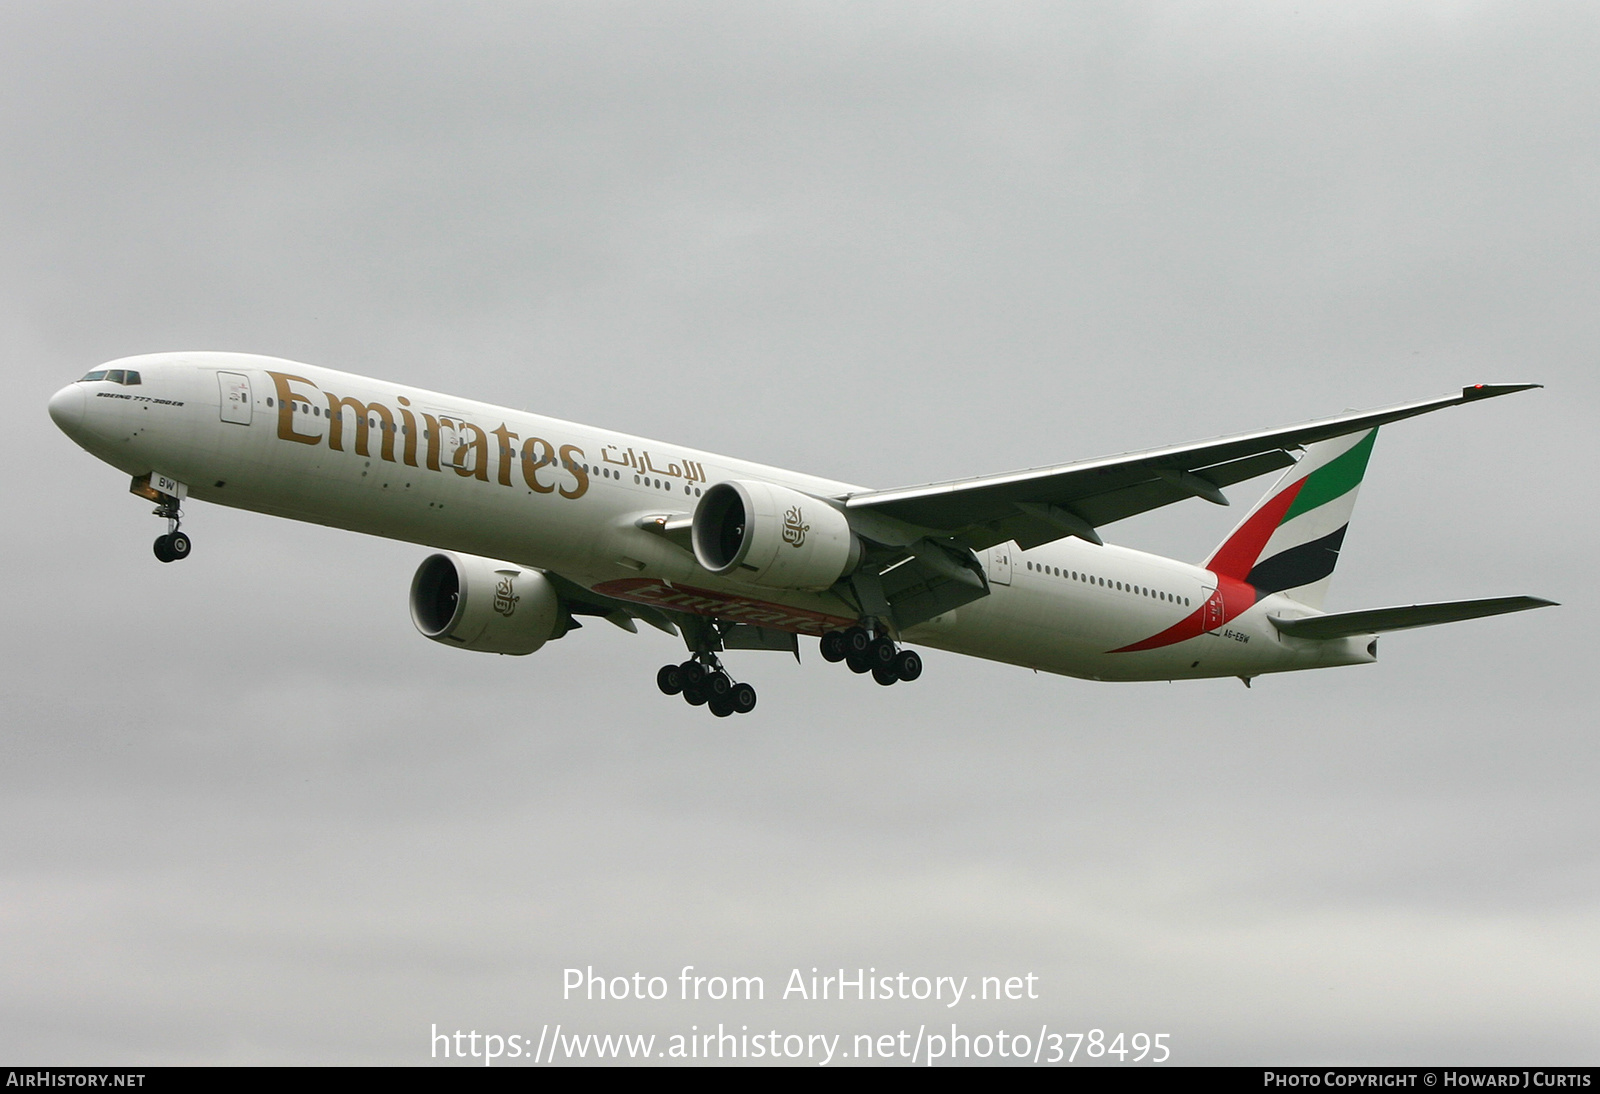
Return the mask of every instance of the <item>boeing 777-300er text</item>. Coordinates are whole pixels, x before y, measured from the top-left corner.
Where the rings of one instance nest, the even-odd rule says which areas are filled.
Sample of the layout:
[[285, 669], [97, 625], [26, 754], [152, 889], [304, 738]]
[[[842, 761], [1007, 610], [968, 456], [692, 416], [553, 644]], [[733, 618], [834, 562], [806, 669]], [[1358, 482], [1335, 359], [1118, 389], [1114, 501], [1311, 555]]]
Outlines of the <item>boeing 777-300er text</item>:
[[[435, 547], [410, 582], [411, 617], [425, 637], [466, 650], [527, 655], [597, 616], [633, 632], [636, 619], [684, 639], [689, 659], [659, 669], [658, 686], [722, 717], [754, 708], [755, 689], [731, 679], [718, 655], [727, 649], [798, 650], [798, 635], [819, 637], [823, 656], [887, 685], [917, 679], [924, 666], [910, 643], [1082, 678], [1123, 681], [1225, 677], [1374, 662], [1378, 633], [1546, 606], [1551, 601], [1519, 595], [1328, 614], [1321, 608], [1379, 425], [1540, 385], [1476, 385], [1449, 396], [1191, 444], [929, 485], [871, 489], [309, 365], [251, 355], [196, 351], [113, 360], [53, 395], [48, 410], [59, 427], [87, 451], [132, 477], [132, 492], [155, 503], [169, 530], [155, 541], [156, 558], [170, 563], [191, 553], [179, 514], [186, 497]], [[1103, 543], [1099, 530], [1115, 521], [1192, 497], [1226, 506], [1222, 489], [1275, 470], [1284, 475], [1203, 563], [1195, 565]]]

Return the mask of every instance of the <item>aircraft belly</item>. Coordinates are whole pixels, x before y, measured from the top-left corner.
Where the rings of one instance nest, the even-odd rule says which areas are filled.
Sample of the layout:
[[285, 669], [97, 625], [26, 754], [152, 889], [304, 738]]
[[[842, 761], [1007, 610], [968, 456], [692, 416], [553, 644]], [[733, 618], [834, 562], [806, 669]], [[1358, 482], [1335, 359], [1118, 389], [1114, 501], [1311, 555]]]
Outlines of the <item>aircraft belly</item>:
[[[951, 651], [1059, 674], [1108, 681], [1162, 680], [1257, 674], [1319, 664], [1316, 651], [1286, 649], [1260, 608], [1253, 608], [1213, 630], [1149, 648], [1127, 649], [1164, 632], [1192, 615], [1204, 594], [1202, 572], [1164, 559], [1149, 563], [1137, 552], [1100, 550], [1088, 567], [1117, 570], [1123, 577], [1123, 588], [1072, 580], [1054, 573], [1023, 570], [1009, 587], [997, 587], [991, 595], [908, 632], [907, 639]], [[1166, 598], [1150, 593], [1151, 586], [1169, 591]], [[1074, 573], [1071, 562], [1061, 573]]]
[[1048, 592], [1019, 579], [1012, 587], [996, 589], [989, 597], [957, 609], [946, 618], [908, 632], [908, 639], [948, 650], [1053, 673], [1094, 678], [1103, 671], [1103, 652], [1121, 633], [1116, 621], [1107, 617], [1092, 596], [1072, 596], [1063, 589]]

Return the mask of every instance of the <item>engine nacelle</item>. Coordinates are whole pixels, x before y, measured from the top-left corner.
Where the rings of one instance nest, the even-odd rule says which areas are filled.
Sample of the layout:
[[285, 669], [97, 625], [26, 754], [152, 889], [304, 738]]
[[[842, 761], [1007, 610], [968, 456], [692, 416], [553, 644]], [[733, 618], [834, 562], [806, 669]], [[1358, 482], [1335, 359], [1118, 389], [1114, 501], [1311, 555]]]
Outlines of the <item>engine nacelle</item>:
[[697, 506], [692, 523], [692, 545], [699, 564], [712, 573], [767, 587], [812, 590], [826, 589], [857, 566], [862, 550], [844, 514], [820, 499], [783, 487], [755, 481], [728, 481], [708, 488]]
[[446, 551], [429, 557], [420, 565], [412, 581], [409, 598], [414, 625], [427, 638], [462, 649], [516, 655], [527, 655], [565, 632], [565, 615], [555, 588], [542, 572], [494, 560]]

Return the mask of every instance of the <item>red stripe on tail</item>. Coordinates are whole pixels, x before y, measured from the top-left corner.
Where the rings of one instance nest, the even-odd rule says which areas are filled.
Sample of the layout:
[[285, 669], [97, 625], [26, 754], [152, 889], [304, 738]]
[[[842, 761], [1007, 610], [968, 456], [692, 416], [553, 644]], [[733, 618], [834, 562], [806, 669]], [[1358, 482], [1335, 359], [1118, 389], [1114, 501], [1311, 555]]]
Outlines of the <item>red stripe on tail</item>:
[[1219, 548], [1207, 564], [1207, 568], [1222, 577], [1245, 580], [1271, 537], [1306, 481], [1304, 477], [1263, 505]]

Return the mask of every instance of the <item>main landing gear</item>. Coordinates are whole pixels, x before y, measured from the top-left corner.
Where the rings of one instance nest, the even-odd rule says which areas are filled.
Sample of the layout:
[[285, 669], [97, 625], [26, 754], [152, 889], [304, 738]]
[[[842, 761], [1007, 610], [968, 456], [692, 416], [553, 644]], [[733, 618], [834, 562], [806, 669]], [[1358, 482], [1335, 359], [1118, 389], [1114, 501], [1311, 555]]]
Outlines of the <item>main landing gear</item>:
[[657, 673], [657, 685], [663, 693], [669, 695], [681, 694], [691, 706], [706, 705], [718, 718], [748, 713], [757, 705], [756, 690], [749, 683], [734, 683], [713, 653], [698, 653], [681, 664], [670, 664], [662, 667]]
[[887, 633], [874, 634], [865, 627], [857, 625], [841, 631], [837, 630], [826, 632], [820, 640], [821, 655], [829, 662], [844, 661], [852, 671], [861, 674], [870, 672], [878, 684], [888, 686], [900, 681], [913, 681], [921, 675], [923, 667], [922, 659], [914, 650], [900, 650]]
[[155, 515], [165, 517], [168, 522], [168, 532], [155, 540], [153, 546], [154, 555], [160, 562], [167, 563], [183, 560], [190, 555], [192, 544], [190, 538], [180, 530], [181, 515], [180, 510], [180, 502], [175, 498], [169, 501], [163, 501], [154, 511]]

